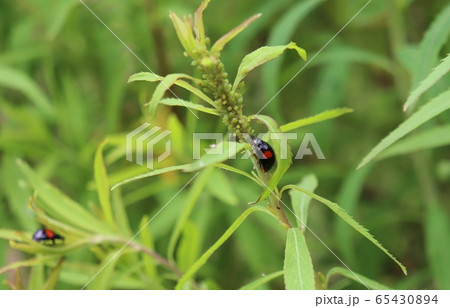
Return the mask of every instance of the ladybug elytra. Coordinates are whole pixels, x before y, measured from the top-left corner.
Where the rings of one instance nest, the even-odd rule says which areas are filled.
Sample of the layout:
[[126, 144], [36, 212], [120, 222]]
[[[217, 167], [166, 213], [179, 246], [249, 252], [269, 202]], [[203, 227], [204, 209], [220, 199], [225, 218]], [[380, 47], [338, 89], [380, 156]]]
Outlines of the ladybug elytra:
[[260, 166], [263, 172], [267, 172], [268, 171], [272, 168], [275, 163], [276, 159], [275, 157], [275, 153], [271, 146], [266, 142], [256, 137], [252, 137], [252, 141], [254, 146], [252, 147], [254, 153], [257, 157], [259, 161]]

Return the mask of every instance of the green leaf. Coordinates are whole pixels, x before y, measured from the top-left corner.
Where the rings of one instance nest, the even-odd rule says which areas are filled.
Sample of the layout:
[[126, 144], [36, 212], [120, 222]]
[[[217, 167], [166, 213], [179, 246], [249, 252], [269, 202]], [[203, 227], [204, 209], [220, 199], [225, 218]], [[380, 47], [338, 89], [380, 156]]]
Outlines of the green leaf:
[[[311, 199], [311, 197], [300, 192], [292, 189], [289, 193], [291, 198], [292, 203], [292, 207], [295, 214], [300, 220], [296, 220], [299, 227], [304, 233], [305, 229], [305, 225], [307, 225], [308, 210]], [[309, 174], [304, 176], [297, 186], [301, 187], [311, 192], [314, 192], [318, 185], [318, 181], [317, 177], [313, 174]]]
[[[157, 265], [154, 259], [150, 255], [143, 253], [142, 258], [146, 275], [150, 278], [157, 288], [161, 289], [162, 288], [159, 277], [157, 269]], [[148, 225], [149, 218], [144, 214], [139, 225], [139, 230], [143, 230], [139, 234], [140, 239], [143, 246], [154, 250], [154, 242], [153, 235], [150, 228]]]
[[[201, 82], [200, 80], [188, 75], [184, 74], [175, 74], [180, 77], [174, 81], [174, 84], [179, 86], [189, 91], [196, 96], [211, 105], [215, 107], [216, 105], [212, 99], [210, 98], [200, 90], [184, 80], [179, 79], [181, 78], [190, 79], [197, 83]], [[153, 73], [147, 72], [141, 72], [131, 75], [128, 82], [140, 81], [155, 82], [160, 82], [164, 78]]]
[[264, 275], [264, 276], [245, 285], [238, 289], [241, 290], [254, 290], [268, 282], [279, 277], [283, 276], [284, 272], [285, 271], [277, 271], [279, 272], [275, 272], [268, 275]]
[[265, 46], [260, 48], [245, 56], [242, 61], [239, 67], [233, 86], [232, 91], [235, 91], [240, 83], [246, 76], [248, 73], [257, 67], [269, 61], [278, 57], [287, 49], [292, 49], [296, 50], [299, 56], [304, 60], [306, 60], [306, 51], [298, 46], [293, 42], [286, 45], [276, 46]]
[[450, 145], [450, 125], [445, 125], [431, 128], [413, 135], [406, 137], [390, 147], [379, 155], [377, 158], [377, 160], [385, 159], [390, 157], [412, 153], [417, 151]]
[[54, 116], [54, 110], [49, 100], [44, 93], [32, 79], [28, 75], [17, 69], [11, 68], [5, 66], [1, 66], [0, 69], [1, 72], [0, 77], [0, 86], [2, 86], [16, 90], [22, 92], [35, 104], [38, 109], [42, 111], [44, 115], [49, 116], [50, 118]]
[[45, 264], [47, 261], [55, 259], [55, 256], [49, 255], [39, 255], [33, 258], [21, 261], [17, 261], [4, 266], [0, 268], [0, 274], [2, 274], [8, 271], [19, 268], [26, 267], [32, 267], [38, 264]]
[[166, 91], [170, 89], [170, 87], [179, 79], [186, 75], [184, 74], [169, 74], [162, 79], [156, 88], [149, 103], [149, 111], [151, 116], [153, 117], [156, 113], [156, 107], [163, 97]]
[[180, 42], [187, 53], [193, 58], [193, 53], [196, 48], [196, 42], [194, 36], [192, 32], [192, 20], [188, 18], [184, 18], [184, 20], [180, 19], [174, 12], [168, 15], [171, 18]]
[[206, 8], [210, 1], [211, 0], [203, 0], [199, 6], [194, 13], [193, 28], [198, 41], [200, 42], [200, 45], [204, 46], [205, 44], [205, 35], [203, 19], [203, 12]]
[[206, 185], [210, 178], [213, 168], [207, 168], [201, 172], [199, 176], [195, 179], [187, 197], [186, 201], [184, 203], [183, 208], [179, 209], [179, 216], [168, 243], [168, 249], [167, 256], [171, 262], [174, 258], [174, 253], [177, 242], [196, 204]]
[[331, 119], [339, 117], [345, 114], [353, 112], [353, 109], [347, 108], [335, 108], [337, 109], [328, 110], [320, 113], [316, 115], [301, 119], [283, 125], [279, 128], [282, 132], [286, 132], [302, 127], [317, 123]]
[[450, 226], [448, 213], [444, 207], [437, 203], [435, 204], [428, 204], [425, 213], [425, 247], [430, 266], [431, 271], [439, 289], [443, 289], [448, 290], [450, 287], [450, 267], [448, 266], [450, 258], [450, 247], [448, 244], [450, 240]]
[[110, 190], [106, 168], [103, 157], [103, 150], [105, 146], [108, 142], [108, 138], [101, 143], [96, 152], [94, 162], [94, 176], [97, 189], [98, 196], [103, 213], [105, 219], [113, 229], [115, 225], [114, 219], [112, 213], [112, 209], [110, 199]]
[[315, 288], [314, 272], [311, 257], [303, 234], [301, 230], [297, 228], [292, 228], [288, 230], [286, 244], [284, 268], [284, 275], [285, 285], [287, 290], [314, 290]]
[[223, 244], [234, 232], [251, 213], [258, 211], [264, 212], [272, 216], [272, 215], [266, 208], [258, 206], [253, 206], [240, 215], [233, 223], [217, 241], [195, 262], [178, 282], [175, 289], [180, 290], [189, 279], [194, 276], [199, 269], [204, 265], [215, 251], [223, 245]]
[[199, 256], [201, 247], [201, 233], [199, 228], [191, 221], [187, 221], [184, 228], [183, 232], [177, 252], [177, 262], [179, 269], [183, 272], [187, 271], [192, 264], [196, 261]]
[[61, 272], [64, 259], [64, 257], [62, 257], [57, 264], [51, 271], [49, 276], [43, 287], [43, 290], [54, 290], [59, 280], [60, 272]]
[[285, 185], [280, 192], [281, 195], [285, 189], [294, 189], [306, 194], [325, 205], [329, 208], [358, 232], [365, 237], [375, 245], [395, 262], [399, 265], [405, 275], [408, 273], [405, 267], [390, 253], [368, 232], [368, 230], [361, 225], [349, 215], [348, 215], [346, 211], [337, 204], [332, 202], [313, 193], [300, 187], [292, 185]]
[[[100, 243], [95, 237], [90, 239], [85, 239], [69, 243], [62, 245], [48, 246], [29, 241], [25, 243], [21, 242], [16, 242], [12, 240], [10, 242], [10, 246], [15, 249], [20, 250], [32, 254], [37, 254], [42, 253], [46, 254], [59, 255], [67, 254], [75, 251], [87, 246]], [[30, 239], [31, 241], [31, 234]]]
[[359, 274], [357, 274], [348, 270], [344, 268], [339, 267], [335, 267], [331, 269], [327, 272], [326, 278], [326, 282], [328, 286], [329, 281], [332, 276], [339, 275], [353, 280], [373, 290], [389, 290], [391, 289], [377, 282]]
[[68, 16], [75, 7], [80, 4], [80, 0], [67, 0], [65, 1], [57, 2], [52, 5], [53, 8], [51, 22], [48, 28], [46, 36], [49, 40], [53, 40], [58, 34], [63, 26], [65, 21], [67, 21]]
[[223, 50], [224, 46], [242, 31], [250, 25], [254, 20], [258, 19], [261, 15], [262, 14], [255, 14], [230, 31], [215, 42], [211, 49], [211, 54], [219, 53]]
[[424, 79], [431, 69], [434, 67], [439, 55], [439, 53], [443, 45], [448, 41], [448, 37], [450, 33], [450, 3], [445, 8], [441, 10], [439, 14], [433, 21], [431, 25], [426, 32], [420, 44], [420, 50], [417, 59], [416, 68], [413, 80], [413, 88], [416, 88], [420, 81]]
[[[255, 203], [265, 200], [273, 191], [283, 176], [289, 168], [292, 163], [292, 153], [284, 134], [282, 134], [280, 129], [275, 121], [271, 118], [267, 116], [261, 115], [251, 116], [265, 125], [268, 129], [270, 133], [280, 133], [276, 136], [281, 139], [272, 139], [271, 141], [272, 147], [275, 152], [277, 166], [265, 188], [265, 189], [261, 195]], [[287, 153], [283, 153], [287, 158], [282, 158], [283, 156], [281, 152], [282, 145], [287, 145]]]
[[180, 165], [168, 167], [160, 169], [154, 170], [129, 178], [118, 183], [114, 185], [111, 189], [112, 190], [116, 189], [118, 187], [131, 182], [142, 179], [169, 172], [179, 170], [181, 170], [189, 166], [191, 164], [183, 164], [185, 165]]
[[200, 111], [206, 113], [214, 115], [219, 115], [219, 112], [215, 109], [206, 107], [202, 105], [180, 99], [172, 98], [164, 98], [166, 99], [162, 99], [159, 103], [164, 105], [173, 106], [183, 106], [187, 108]]
[[364, 158], [357, 168], [358, 169], [365, 165], [377, 156], [381, 152], [398, 140], [424, 123], [450, 108], [450, 90], [449, 90], [432, 99], [402, 123], [378, 144]]
[[437, 82], [445, 75], [450, 71], [450, 54], [448, 54], [446, 58], [444, 58], [440, 64], [434, 68], [428, 76], [423, 80], [420, 83], [410, 94], [407, 99], [403, 107], [403, 111], [405, 111], [412, 107], [420, 96]]
[[[368, 175], [372, 169], [373, 164], [370, 164], [359, 171], [353, 170], [345, 178], [340, 188], [337, 198], [337, 203], [340, 204], [349, 215], [353, 215], [356, 211], [362, 190]], [[339, 244], [339, 249], [342, 254], [341, 258], [354, 267], [358, 265], [360, 258], [358, 258], [358, 253], [355, 238], [356, 234], [346, 225], [348, 224], [339, 217], [335, 217], [335, 236], [336, 240]]]
[[128, 217], [123, 199], [122, 200], [121, 190], [119, 189], [112, 191], [111, 196], [111, 200], [113, 215], [117, 224], [117, 229], [121, 231], [119, 232], [126, 237], [131, 238], [135, 232], [132, 232], [128, 219]]
[[210, 179], [207, 184], [207, 188], [211, 195], [215, 197], [226, 204], [233, 206], [237, 205], [239, 201], [234, 191], [230, 181], [222, 170], [218, 169], [214, 169]]
[[260, 186], [264, 187], [258, 179], [248, 173], [241, 170], [222, 163], [219, 163], [214, 165], [216, 167], [232, 172], [242, 175], [250, 179]]
[[20, 227], [22, 230], [33, 231], [39, 227], [33, 214], [25, 205], [27, 202], [29, 197], [32, 193], [31, 189], [24, 179], [23, 175], [15, 161], [16, 161], [15, 157], [8, 155], [4, 153], [0, 169], [2, 188], [5, 197], [7, 197], [9, 210], [11, 211], [17, 224], [16, 227]]
[[44, 279], [44, 265], [42, 264], [36, 264], [31, 270], [28, 286], [29, 290], [42, 290], [43, 287], [45, 282]]
[[113, 250], [108, 253], [104, 258], [102, 262], [95, 271], [94, 275], [86, 282], [82, 289], [97, 290], [108, 290], [112, 282], [111, 276], [112, 277], [117, 263], [122, 255], [122, 250]]
[[82, 229], [98, 233], [110, 233], [111, 229], [102, 221], [95, 217], [80, 205], [65, 195], [56, 188], [39, 177], [27, 164], [20, 160], [16, 162], [30, 184], [38, 193], [39, 198], [43, 200], [42, 208], [51, 212], [53, 216], [73, 226], [76, 226]]
[[242, 150], [245, 148], [245, 144], [237, 142], [229, 141], [224, 141], [216, 145], [216, 150], [219, 150], [217, 155], [215, 151], [207, 153], [194, 162], [185, 166], [183, 169], [184, 172], [191, 172], [199, 170], [211, 165], [217, 164], [227, 160], [233, 157]]

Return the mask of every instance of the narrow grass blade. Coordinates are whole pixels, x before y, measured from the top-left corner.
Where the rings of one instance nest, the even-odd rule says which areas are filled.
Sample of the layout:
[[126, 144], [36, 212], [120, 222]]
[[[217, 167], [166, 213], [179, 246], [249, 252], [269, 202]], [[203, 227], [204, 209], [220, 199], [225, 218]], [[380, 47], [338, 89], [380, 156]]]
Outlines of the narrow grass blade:
[[284, 278], [287, 291], [288, 290], [314, 290], [315, 288], [314, 272], [311, 257], [303, 234], [301, 230], [297, 228], [288, 229], [285, 253], [284, 272]]
[[444, 58], [440, 64], [434, 68], [428, 76], [420, 82], [420, 84], [411, 92], [406, 101], [403, 107], [403, 111], [407, 111], [411, 107], [412, 107], [420, 96], [437, 82], [445, 75], [450, 71], [450, 54], [448, 54], [446, 58]]
[[55, 259], [55, 256], [45, 255], [38, 255], [36, 257], [22, 261], [17, 261], [9, 264], [0, 268], [0, 274], [2, 274], [8, 271], [24, 267], [32, 267], [38, 264], [45, 264], [47, 261]]
[[219, 163], [214, 165], [216, 167], [232, 172], [242, 175], [250, 179], [257, 184], [263, 187], [260, 181], [253, 176], [248, 173], [241, 170], [228, 165], [221, 163]]
[[[355, 282], [359, 283], [363, 282], [365, 286], [373, 290], [389, 290], [391, 289], [377, 282], [359, 274], [357, 274], [348, 270], [344, 268], [339, 267], [335, 267], [331, 269], [327, 272], [326, 279], [326, 284], [328, 285], [331, 277], [338, 275], [354, 280]], [[357, 277], [354, 276], [356, 275]]]
[[[31, 271], [28, 284], [28, 289], [33, 290], [42, 290], [45, 282], [44, 277], [44, 265], [42, 264], [36, 264], [31, 270]], [[16, 282], [16, 286], [21, 285], [21, 281], [20, 277], [16, 277], [20, 280]], [[16, 271], [16, 273], [20, 273], [20, 271]]]
[[[148, 216], [143, 216], [139, 225], [139, 230], [143, 229], [139, 236], [143, 246], [154, 250], [154, 242], [153, 235], [149, 227], [144, 228], [147, 224], [149, 220]], [[159, 285], [160, 281], [157, 269], [156, 263], [152, 257], [147, 254], [142, 254], [142, 259], [146, 275], [156, 284]]]
[[112, 250], [105, 256], [101, 264], [99, 265], [94, 274], [86, 283], [83, 287], [83, 289], [86, 288], [90, 290], [108, 290], [112, 282], [112, 278], [116, 265], [123, 253], [119, 250]]
[[182, 165], [178, 165], [155, 170], [148, 172], [129, 178], [118, 183], [114, 185], [111, 189], [112, 190], [116, 189], [118, 187], [131, 182], [146, 178], [165, 173], [178, 170], [181, 170], [189, 166], [189, 164], [186, 164]]
[[65, 257], [62, 257], [57, 264], [51, 271], [49, 276], [43, 287], [43, 290], [54, 290], [59, 280], [60, 273], [62, 269], [64, 258]]
[[361, 225], [349, 215], [348, 215], [346, 211], [337, 204], [332, 202], [313, 193], [300, 187], [292, 185], [285, 185], [280, 192], [281, 195], [286, 189], [294, 189], [306, 194], [325, 205], [338, 215], [342, 219], [348, 224], [352, 227], [358, 232], [365, 237], [375, 245], [395, 262], [397, 263], [402, 270], [405, 275], [407, 274], [406, 268], [369, 233], [368, 230]]
[[234, 232], [251, 213], [258, 211], [264, 212], [272, 216], [272, 215], [265, 207], [255, 206], [248, 209], [238, 217], [235, 221], [216, 242], [195, 262], [178, 282], [175, 289], [179, 290], [183, 288], [184, 284], [195, 275], [200, 268], [204, 265], [215, 251], [223, 245], [223, 244]]
[[[373, 164], [370, 164], [359, 171], [353, 170], [344, 179], [337, 196], [337, 203], [340, 204], [349, 215], [354, 215], [356, 211], [365, 182], [369, 173], [371, 172]], [[338, 248], [342, 255], [341, 259], [346, 261], [349, 264], [353, 264], [352, 268], [358, 269], [357, 268], [360, 264], [360, 258], [358, 258], [358, 252], [356, 246], [355, 234], [348, 226], [346, 222], [339, 217], [335, 217], [334, 232], [336, 242], [339, 243]]]
[[450, 255], [450, 247], [448, 244], [450, 240], [450, 225], [448, 212], [439, 204], [428, 204], [425, 213], [425, 248], [433, 277], [439, 289], [450, 290], [450, 269], [449, 265]]
[[120, 233], [124, 235], [125, 237], [130, 238], [133, 236], [133, 233], [130, 226], [129, 219], [123, 199], [121, 194], [121, 190], [118, 189], [111, 192], [111, 201], [113, 213], [113, 218], [114, 216], [116, 221], [118, 230], [120, 230]]
[[339, 117], [345, 114], [353, 112], [353, 109], [347, 108], [335, 108], [337, 109], [328, 110], [323, 112], [316, 115], [301, 119], [283, 125], [279, 128], [282, 132], [286, 132], [302, 127], [310, 125], [331, 119]]
[[13, 68], [2, 66], [0, 69], [1, 72], [0, 77], [0, 85], [5, 87], [14, 89], [19, 91], [26, 95], [37, 108], [42, 111], [42, 113], [50, 118], [54, 117], [54, 109], [49, 100], [44, 93], [30, 77], [21, 71]]
[[270, 281], [282, 276], [283, 276], [284, 272], [282, 269], [281, 271], [275, 272], [260, 278], [249, 283], [241, 287], [239, 290], [254, 290]]
[[449, 90], [432, 99], [402, 123], [378, 144], [364, 158], [357, 168], [358, 169], [365, 165], [376, 157], [381, 152], [390, 146], [395, 142], [421, 125], [431, 119], [442, 113], [450, 108], [450, 90]]
[[430, 71], [435, 65], [442, 47], [448, 41], [448, 37], [450, 34], [450, 3], [445, 8], [441, 10], [430, 26], [427, 30], [420, 44], [420, 50], [417, 58], [416, 69], [413, 80], [413, 88], [416, 88], [420, 81], [424, 79]]
[[179, 248], [177, 249], [176, 258], [179, 269], [183, 272], [187, 271], [198, 258], [200, 253], [201, 245], [201, 234], [200, 230], [195, 223], [191, 221], [187, 221], [184, 228], [180, 241]]
[[431, 128], [413, 135], [406, 137], [390, 147], [379, 155], [376, 160], [384, 159], [395, 156], [404, 155], [427, 149], [430, 149], [450, 145], [450, 125], [440, 126]]
[[194, 181], [191, 187], [186, 200], [183, 207], [179, 211], [179, 216], [168, 243], [168, 250], [167, 255], [170, 261], [174, 261], [174, 254], [176, 245], [179, 238], [185, 226], [188, 221], [189, 217], [193, 210], [201, 194], [204, 190], [206, 185], [210, 178], [213, 168], [208, 168], [203, 171], [200, 174]]
[[226, 44], [251, 24], [254, 20], [258, 19], [261, 15], [262, 14], [255, 14], [227, 33], [217, 40], [214, 44], [211, 49], [211, 54], [220, 53]]
[[105, 146], [108, 142], [107, 138], [101, 143], [96, 152], [94, 162], [94, 175], [98, 196], [103, 213], [105, 220], [113, 229], [115, 225], [114, 219], [112, 213], [112, 208], [110, 200], [110, 189], [109, 184], [108, 177], [105, 164], [103, 157], [103, 150]]
[[45, 210], [48, 210], [58, 218], [71, 225], [76, 226], [82, 229], [98, 233], [110, 233], [111, 231], [109, 227], [102, 221], [95, 217], [80, 205], [65, 195], [56, 188], [39, 177], [27, 164], [19, 160], [17, 162], [21, 170], [29, 183], [38, 193], [39, 198], [45, 202], [40, 206]]
[[204, 155], [194, 162], [185, 166], [183, 169], [184, 172], [190, 172], [197, 171], [204, 168], [227, 160], [234, 156], [245, 148], [245, 144], [237, 142], [229, 141], [224, 141], [224, 142], [217, 144], [216, 147], [218, 154], [214, 149]]

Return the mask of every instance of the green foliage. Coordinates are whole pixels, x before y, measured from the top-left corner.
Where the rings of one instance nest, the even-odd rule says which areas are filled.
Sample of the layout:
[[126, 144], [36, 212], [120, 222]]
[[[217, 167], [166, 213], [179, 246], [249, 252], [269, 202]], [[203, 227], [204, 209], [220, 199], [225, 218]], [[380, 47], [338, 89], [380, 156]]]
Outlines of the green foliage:
[[315, 290], [314, 272], [311, 258], [303, 233], [298, 228], [288, 229], [286, 244], [284, 267], [284, 278], [287, 291], [288, 290]]
[[376, 146], [371, 151], [366, 157], [365, 156], [357, 168], [360, 168], [365, 165], [378, 155], [381, 152], [386, 149], [398, 140], [429, 120], [437, 116], [450, 108], [450, 90], [448, 90], [433, 99], [416, 112], [413, 115], [403, 122]]
[[[341, 33], [333, 37], [364, 3], [334, 3], [330, 1], [261, 0], [257, 4], [243, 1], [214, 1], [206, 15], [207, 0], [196, 9], [190, 3], [177, 0], [148, 2], [142, 0], [87, 4], [133, 51], [133, 55], [78, 1], [7, 1], [0, 6], [0, 117], [0, 274], [1, 288], [24, 289], [350, 289], [449, 288], [450, 251], [446, 248], [450, 238], [449, 213], [445, 207], [448, 193], [449, 100], [449, 4], [442, 2], [403, 1], [401, 6], [390, 1], [372, 2]], [[126, 161], [126, 134], [145, 121], [171, 131], [172, 155], [152, 170]], [[199, 160], [192, 160], [192, 134], [199, 132], [228, 132], [238, 137], [214, 146], [224, 148], [223, 154], [203, 153]], [[271, 171], [263, 173], [244, 136], [266, 133], [263, 139], [273, 146], [277, 162]], [[301, 161], [292, 158], [292, 150], [297, 148], [304, 133], [313, 132], [327, 159], [322, 161], [306, 155]], [[65, 240], [51, 246], [32, 241], [32, 234], [41, 224], [64, 236]], [[303, 221], [349, 266], [344, 268], [306, 231]], [[299, 140], [289, 140], [285, 160], [280, 145], [288, 140], [273, 138], [273, 134], [299, 132]], [[354, 167], [363, 152], [369, 152], [360, 165], [368, 165], [355, 172]], [[403, 276], [407, 269], [383, 247], [389, 247], [408, 268], [409, 276]], [[386, 255], [402, 268], [394, 271]], [[310, 62], [304, 63], [307, 51], [315, 56]], [[141, 72], [143, 63], [155, 72]], [[290, 189], [290, 198], [282, 198], [285, 189]], [[155, 146], [155, 154], [162, 153], [163, 147]], [[318, 201], [333, 211], [328, 214]], [[388, 136], [370, 150], [391, 129]], [[269, 215], [249, 215], [260, 211]], [[401, 104], [410, 114], [401, 112]]]

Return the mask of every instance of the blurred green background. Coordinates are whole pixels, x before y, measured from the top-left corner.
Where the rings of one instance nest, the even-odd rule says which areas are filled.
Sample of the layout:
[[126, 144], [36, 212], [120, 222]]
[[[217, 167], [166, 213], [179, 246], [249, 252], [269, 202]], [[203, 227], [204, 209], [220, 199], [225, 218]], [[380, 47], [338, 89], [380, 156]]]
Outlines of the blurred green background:
[[[450, 260], [435, 258], [432, 247], [450, 245], [449, 229], [433, 231], [443, 237], [430, 237], [428, 231], [436, 225], [434, 219], [445, 220], [437, 226], [448, 226], [450, 191], [450, 152], [448, 146], [385, 159], [355, 171], [359, 162], [378, 142], [406, 118], [401, 108], [413, 84], [412, 75], [420, 43], [431, 24], [448, 5], [449, 1], [374, 0], [261, 112], [272, 117], [281, 124], [337, 107], [351, 107], [354, 112], [334, 120], [308, 127], [299, 133], [313, 132], [327, 159], [318, 161], [314, 156], [296, 160], [280, 184], [297, 183], [305, 174], [314, 173], [319, 181], [318, 194], [337, 202], [361, 223], [408, 268], [409, 276], [404, 276], [395, 264], [367, 240], [339, 221], [328, 209], [313, 200], [307, 225], [353, 270], [394, 289], [450, 289], [449, 279], [442, 276], [449, 271]], [[15, 162], [17, 157], [25, 160], [44, 178], [94, 213], [97, 205], [93, 171], [94, 154], [99, 144], [108, 136], [120, 138], [147, 120], [146, 104], [155, 86], [145, 83], [127, 84], [128, 76], [147, 69], [142, 64], [79, 0], [0, 1], [0, 228], [34, 232], [40, 225], [26, 205], [32, 190], [24, 180]], [[213, 0], [205, 12], [206, 33], [213, 41], [253, 14], [264, 14], [223, 50], [223, 61], [230, 76], [234, 76], [242, 57], [259, 46], [284, 44], [293, 41], [306, 50], [310, 59], [339, 31], [367, 1], [361, 0], [295, 1], [291, 0], [227, 1]], [[185, 58], [168, 15], [172, 11], [181, 16], [191, 14], [201, 1], [162, 0], [86, 1], [86, 3], [124, 43], [154, 72], [160, 75], [180, 72], [194, 75], [189, 59]], [[285, 233], [275, 222], [256, 216], [249, 218], [201, 270], [198, 275], [209, 288], [235, 289], [259, 277], [283, 269]], [[201, 237], [198, 252], [206, 250], [260, 193], [259, 187], [239, 176], [215, 170], [195, 207], [191, 219]], [[132, 230], [136, 232], [143, 216], [152, 217], [192, 175], [177, 172], [124, 186], [120, 192]], [[287, 52], [284, 56], [252, 72], [246, 80], [245, 114], [255, 114], [305, 63], [292, 52]], [[201, 114], [199, 122], [184, 108], [158, 107], [157, 125], [176, 132], [172, 156], [165, 166], [189, 162], [190, 132], [225, 132], [225, 128], [216, 117]], [[100, 262], [95, 254], [87, 249], [68, 255], [67, 266], [63, 267], [58, 287], [64, 289], [81, 287]], [[157, 251], [164, 252], [180, 207], [189, 192], [184, 190], [150, 225]], [[120, 150], [109, 149], [105, 157], [112, 183], [143, 171], [124, 159]], [[341, 264], [320, 242], [306, 233], [315, 270], [323, 273]], [[25, 254], [11, 249], [6, 240], [0, 240], [0, 266], [25, 258]], [[364, 288], [348, 279], [336, 279], [329, 288]], [[432, 63], [437, 64], [450, 50], [448, 36]], [[439, 215], [425, 215], [426, 209], [436, 198], [441, 205]], [[448, 86], [448, 78], [426, 93], [424, 101]], [[148, 285], [136, 283], [128, 285], [113, 285], [109, 288], [152, 288]], [[432, 121], [438, 124], [449, 123], [450, 115], [447, 111]], [[279, 289], [284, 287], [281, 277], [262, 287]], [[86, 265], [86, 276], [77, 273], [80, 262]], [[189, 98], [185, 91], [173, 88], [178, 97]], [[0, 281], [11, 278], [14, 272], [0, 275]], [[294, 151], [299, 148], [300, 140], [290, 142]], [[243, 163], [239, 167], [250, 170], [252, 165]]]

